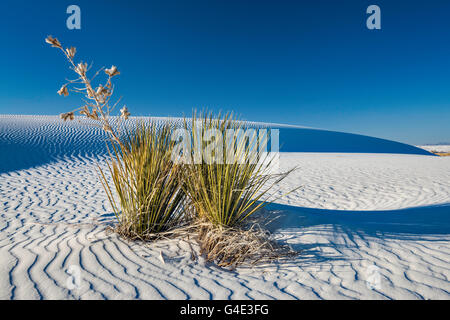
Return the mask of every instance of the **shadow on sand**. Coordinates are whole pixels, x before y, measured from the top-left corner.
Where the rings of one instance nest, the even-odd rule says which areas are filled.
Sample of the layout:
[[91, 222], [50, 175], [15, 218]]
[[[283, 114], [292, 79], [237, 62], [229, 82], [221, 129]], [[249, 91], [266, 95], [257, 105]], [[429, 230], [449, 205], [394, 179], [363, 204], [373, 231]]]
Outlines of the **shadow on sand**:
[[280, 228], [287, 229], [293, 229], [324, 225], [331, 225], [357, 232], [361, 232], [369, 236], [386, 237], [399, 237], [403, 238], [408, 237], [421, 238], [421, 236], [445, 234], [450, 234], [450, 203], [445, 204], [410, 208], [405, 209], [381, 211], [354, 211], [334, 210], [307, 208], [276, 204], [270, 204], [266, 209], [280, 216], [268, 226], [271, 231], [275, 231]]
[[397, 210], [379, 211], [349, 211], [318, 209], [272, 204], [265, 208], [271, 213], [279, 217], [266, 226], [272, 232], [281, 231], [298, 235], [304, 232], [321, 234], [332, 233], [343, 234], [348, 238], [348, 243], [340, 244], [336, 242], [300, 243], [290, 244], [294, 249], [302, 252], [299, 258], [303, 263], [312, 263], [325, 262], [333, 260], [340, 260], [344, 261], [348, 259], [341, 254], [341, 247], [358, 246], [353, 240], [356, 236], [359, 240], [365, 241], [369, 238], [376, 238], [380, 240], [442, 241], [442, 236], [450, 235], [450, 203], [447, 204], [417, 207]]

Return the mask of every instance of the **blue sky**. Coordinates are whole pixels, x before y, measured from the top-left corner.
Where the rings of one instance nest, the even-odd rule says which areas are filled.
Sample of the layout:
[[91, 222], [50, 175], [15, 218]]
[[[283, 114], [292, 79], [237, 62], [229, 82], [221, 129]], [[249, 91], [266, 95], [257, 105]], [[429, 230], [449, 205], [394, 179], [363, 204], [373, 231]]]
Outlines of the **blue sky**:
[[[56, 93], [65, 78], [71, 75], [61, 54], [44, 43], [44, 38], [51, 33], [67, 46], [77, 46], [77, 58], [94, 63], [94, 67], [117, 65], [122, 73], [116, 83], [116, 92], [134, 115], [175, 116], [190, 115], [193, 108], [228, 111], [233, 110], [244, 119], [301, 125], [340, 131], [358, 133], [414, 144], [445, 142], [450, 140], [450, 1], [347, 1], [273, 1], [239, 0], [179, 1], [107, 0], [35, 1], [1, 0], [0, 32], [2, 41], [0, 83], [0, 114], [58, 114], [80, 106], [79, 97], [60, 98]], [[82, 13], [82, 30], [67, 30], [66, 25], [66, 8], [73, 3], [79, 5]], [[382, 30], [366, 29], [366, 7], [375, 3], [381, 8]]]

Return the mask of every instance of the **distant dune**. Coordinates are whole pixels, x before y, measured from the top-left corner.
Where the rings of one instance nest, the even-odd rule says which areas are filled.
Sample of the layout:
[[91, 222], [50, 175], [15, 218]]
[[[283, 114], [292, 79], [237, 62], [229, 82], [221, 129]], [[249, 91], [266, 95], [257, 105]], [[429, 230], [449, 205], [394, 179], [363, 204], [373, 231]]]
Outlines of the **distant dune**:
[[362, 135], [315, 129], [301, 128], [286, 128], [280, 127], [280, 136], [281, 152], [325, 152], [348, 153], [385, 153], [408, 154], [414, 154], [431, 155], [428, 151], [409, 145], [393, 141], [377, 138]]
[[[57, 159], [84, 154], [103, 154], [107, 151], [105, 145], [108, 136], [91, 121], [81, 117], [72, 122], [64, 122], [57, 116], [20, 116], [0, 115], [0, 152], [11, 155], [0, 162], [0, 172], [22, 169], [44, 164]], [[251, 122], [252, 126], [264, 128], [268, 127], [280, 129], [280, 152], [315, 152], [358, 153], [383, 153], [416, 154], [430, 155], [429, 151], [412, 146], [392, 141], [360, 135], [300, 127], [286, 126], [276, 124]], [[165, 121], [168, 118], [138, 118], [146, 120]], [[132, 117], [126, 124], [133, 125], [137, 119]], [[182, 118], [174, 118], [178, 122], [181, 126]]]

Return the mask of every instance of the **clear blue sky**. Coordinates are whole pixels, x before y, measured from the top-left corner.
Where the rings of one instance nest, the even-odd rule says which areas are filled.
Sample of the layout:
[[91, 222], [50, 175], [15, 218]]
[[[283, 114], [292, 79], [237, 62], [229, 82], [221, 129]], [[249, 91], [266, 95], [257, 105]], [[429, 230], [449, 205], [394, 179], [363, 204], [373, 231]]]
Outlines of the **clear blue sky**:
[[[282, 1], [244, 0], [166, 1], [120, 0], [22, 1], [2, 0], [0, 4], [0, 30], [2, 44], [0, 54], [0, 114], [59, 114], [79, 105], [78, 97], [61, 98], [55, 94], [69, 73], [63, 56], [43, 42], [48, 34], [58, 37], [66, 45], [77, 46], [77, 57], [94, 63], [95, 67], [117, 65], [122, 73], [118, 79], [116, 91], [134, 115], [175, 116], [190, 115], [193, 108], [229, 111], [234, 109], [243, 119], [303, 125], [341, 131], [358, 133], [415, 144], [450, 141], [450, 1], [393, 1], [336, 0]], [[66, 7], [71, 4], [80, 5], [82, 13], [82, 30], [67, 30], [66, 25]], [[381, 7], [382, 30], [371, 31], [366, 28], [366, 9], [372, 3]]]

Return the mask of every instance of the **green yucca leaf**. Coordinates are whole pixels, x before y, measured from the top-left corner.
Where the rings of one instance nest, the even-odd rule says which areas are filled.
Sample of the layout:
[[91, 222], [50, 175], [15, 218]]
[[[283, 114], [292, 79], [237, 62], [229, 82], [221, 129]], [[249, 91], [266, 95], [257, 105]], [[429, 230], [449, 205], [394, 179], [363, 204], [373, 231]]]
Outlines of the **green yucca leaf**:
[[[242, 222], [268, 203], [266, 199], [269, 195], [269, 191], [280, 181], [286, 177], [291, 171], [279, 175], [267, 174], [272, 164], [272, 158], [260, 159], [253, 164], [250, 160], [252, 155], [249, 146], [257, 142], [254, 137], [247, 142], [243, 139], [238, 140], [238, 137], [233, 137], [230, 144], [223, 142], [223, 155], [227, 153], [227, 148], [233, 148], [236, 158], [243, 161], [216, 163], [209, 164], [204, 161], [198, 164], [187, 164], [183, 172], [186, 182], [184, 187], [199, 218], [207, 219], [213, 224], [219, 227], [232, 227]], [[217, 129], [225, 137], [227, 129], [242, 130], [249, 129], [244, 123], [235, 119], [232, 114], [214, 117], [210, 113], [199, 117], [194, 113], [192, 120], [192, 144], [195, 146], [199, 145], [205, 150], [205, 142], [203, 138], [203, 133], [210, 129]], [[263, 148], [267, 143], [267, 137], [259, 142]], [[190, 129], [185, 119], [184, 124], [185, 130]], [[194, 124], [200, 124], [200, 130], [194, 129]]]
[[172, 162], [171, 157], [174, 144], [171, 140], [172, 124], [168, 122], [159, 127], [152, 121], [150, 124], [139, 123], [135, 129], [125, 133], [120, 144], [113, 144], [110, 153], [111, 160], [108, 161], [107, 166], [114, 187], [114, 191], [104, 173], [100, 168], [102, 183], [119, 223], [119, 227], [122, 233], [128, 236], [144, 238], [160, 232], [166, 231], [176, 226], [183, 217], [186, 196], [183, 186], [184, 182], [181, 173], [182, 167]]

